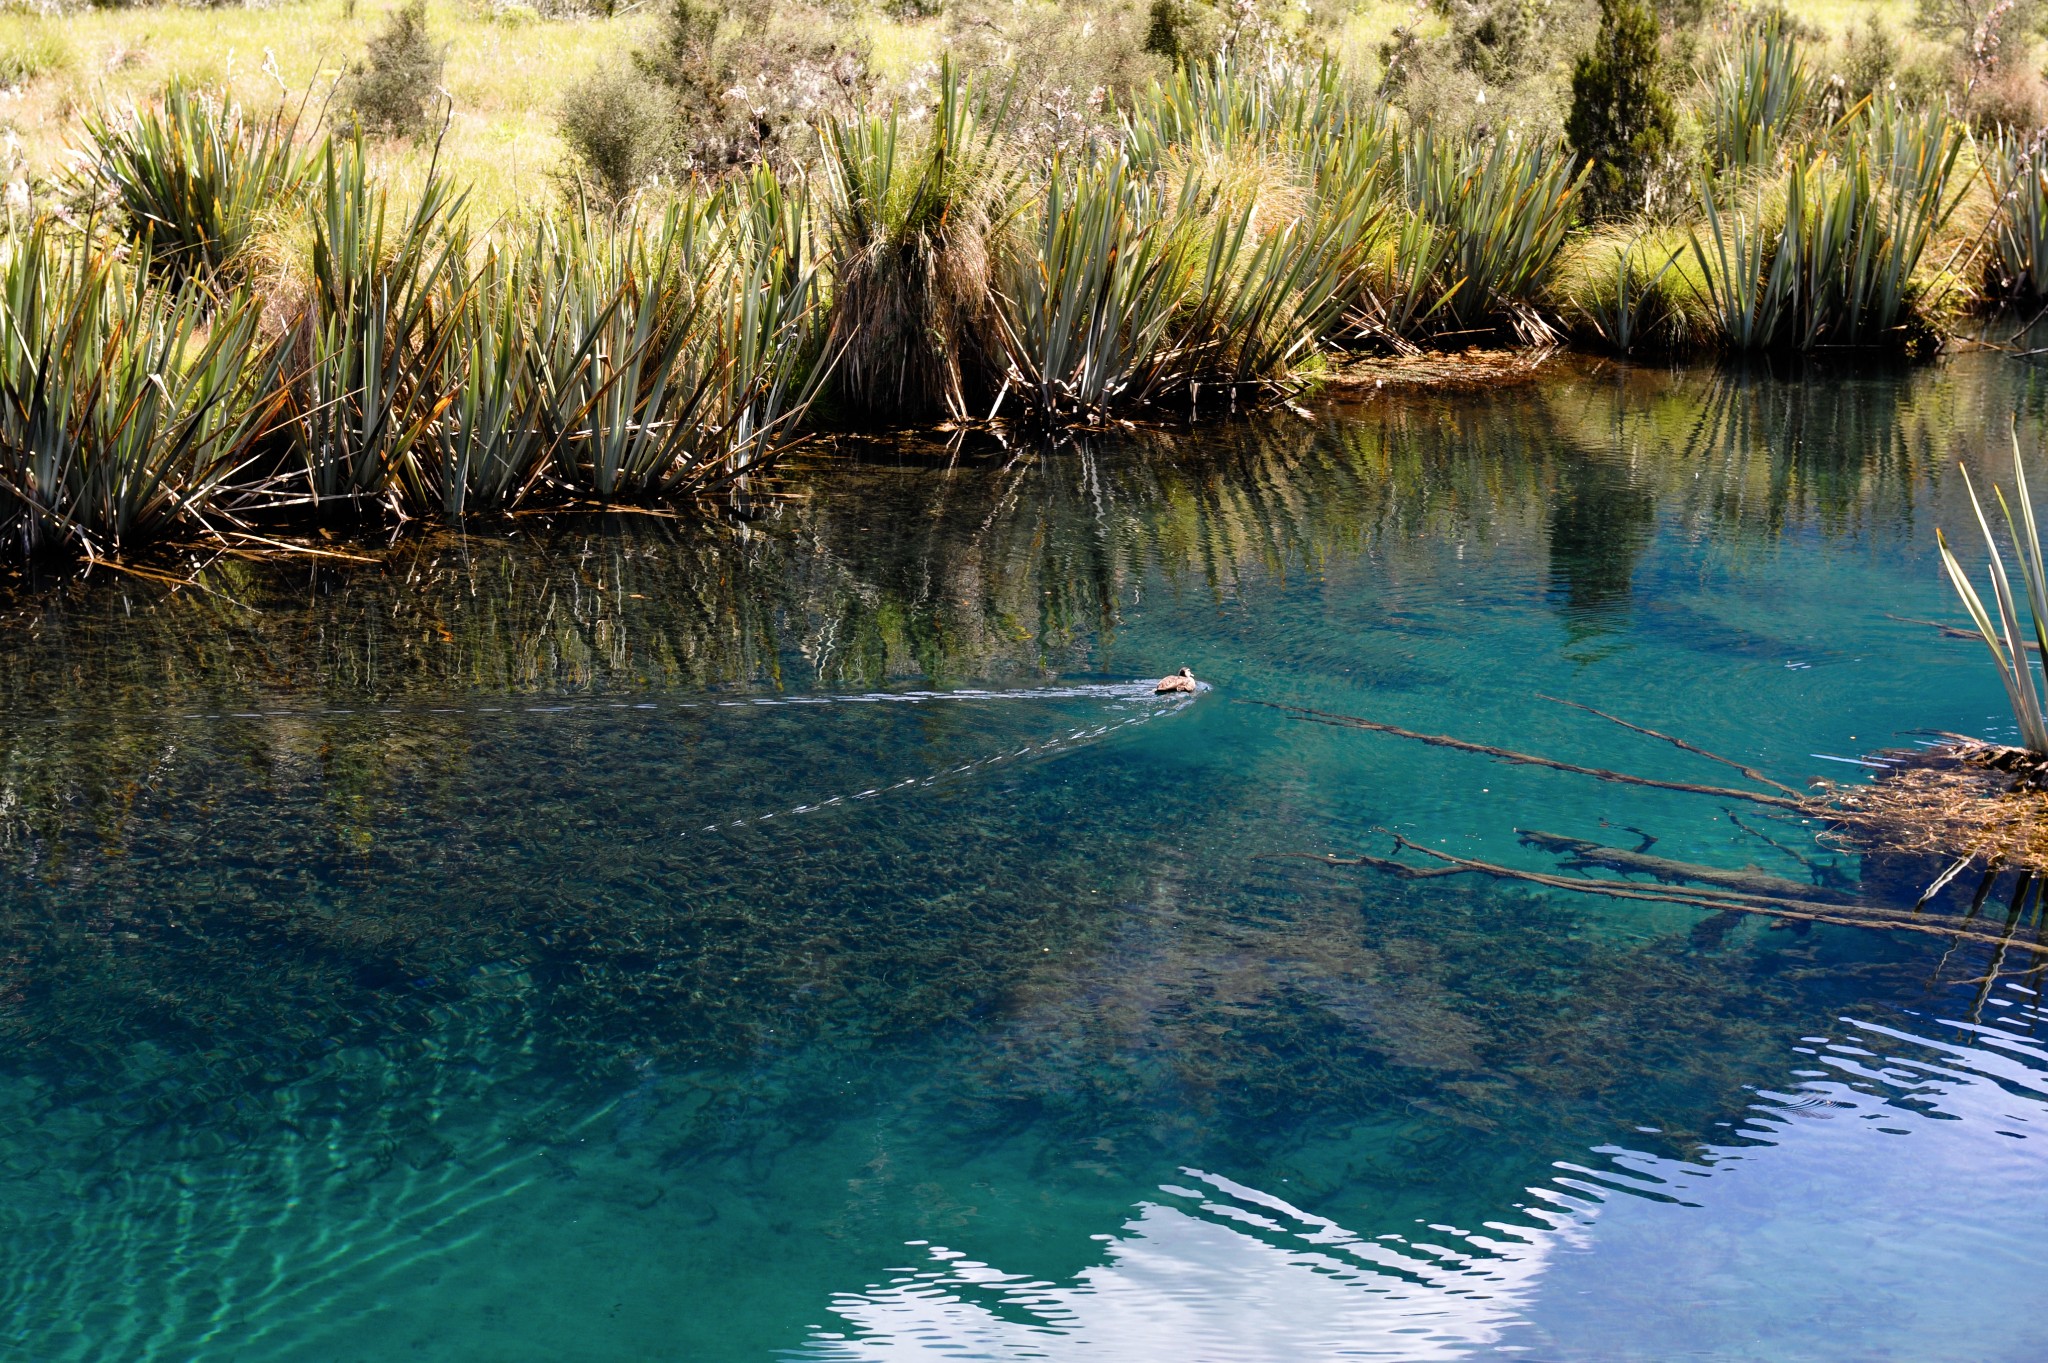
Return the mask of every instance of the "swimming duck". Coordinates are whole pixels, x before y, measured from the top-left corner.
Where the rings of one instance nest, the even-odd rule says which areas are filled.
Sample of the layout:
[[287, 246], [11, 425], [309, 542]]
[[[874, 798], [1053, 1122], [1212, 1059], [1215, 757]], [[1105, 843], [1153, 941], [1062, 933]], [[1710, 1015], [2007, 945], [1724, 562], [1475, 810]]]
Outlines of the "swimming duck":
[[1179, 671], [1160, 680], [1155, 687], [1155, 694], [1180, 693], [1194, 693], [1197, 689], [1197, 683], [1188, 667], [1183, 666]]

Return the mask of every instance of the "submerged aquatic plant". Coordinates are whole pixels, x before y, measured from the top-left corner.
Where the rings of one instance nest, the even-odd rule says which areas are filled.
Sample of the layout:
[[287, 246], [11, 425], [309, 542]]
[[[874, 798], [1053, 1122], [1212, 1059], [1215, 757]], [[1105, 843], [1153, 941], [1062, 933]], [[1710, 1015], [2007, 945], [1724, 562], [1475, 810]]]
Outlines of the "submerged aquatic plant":
[[[1989, 649], [2009, 699], [2023, 746], [2033, 753], [2048, 757], [2048, 715], [2034, 676], [2005, 565], [1977, 492], [1963, 469], [1965, 481], [1989, 557], [1989, 578], [1998, 615], [1994, 621], [1941, 532], [1936, 534], [1945, 571]], [[2018, 518], [2001, 488], [1993, 488], [2017, 557], [2037, 646], [2048, 658], [2048, 571], [2031, 501], [2016, 432], [2013, 439], [2013, 462]]]

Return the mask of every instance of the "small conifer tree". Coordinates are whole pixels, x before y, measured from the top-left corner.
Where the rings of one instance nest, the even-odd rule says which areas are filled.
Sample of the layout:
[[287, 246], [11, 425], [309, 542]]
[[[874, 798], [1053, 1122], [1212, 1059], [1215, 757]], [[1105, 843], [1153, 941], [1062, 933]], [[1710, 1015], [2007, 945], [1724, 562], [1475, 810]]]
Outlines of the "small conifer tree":
[[426, 126], [431, 102], [438, 96], [445, 62], [445, 49], [432, 41], [427, 30], [426, 0], [408, 0], [390, 13], [383, 28], [369, 39], [366, 57], [352, 65], [337, 92], [337, 107], [369, 132], [408, 136]]
[[1591, 216], [1610, 216], [1643, 207], [1652, 168], [1670, 145], [1676, 122], [1671, 99], [1661, 84], [1657, 20], [1642, 0], [1600, 0], [1601, 21], [1593, 49], [1578, 58], [1572, 78], [1572, 99], [1565, 132], [1572, 147], [1590, 167], [1584, 201]]

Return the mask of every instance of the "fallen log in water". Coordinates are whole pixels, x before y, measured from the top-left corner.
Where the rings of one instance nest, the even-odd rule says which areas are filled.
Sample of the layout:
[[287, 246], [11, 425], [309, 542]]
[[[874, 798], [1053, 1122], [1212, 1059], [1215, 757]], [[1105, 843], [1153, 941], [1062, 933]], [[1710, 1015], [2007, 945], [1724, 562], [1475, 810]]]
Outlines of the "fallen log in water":
[[1713, 885], [1763, 897], [1835, 903], [1855, 903], [1851, 897], [1817, 886], [1774, 876], [1754, 868], [1730, 869], [1683, 862], [1650, 854], [1643, 850], [1619, 848], [1587, 840], [1533, 830], [1518, 830], [1522, 843], [1565, 858], [1560, 864], [1566, 869], [1604, 868], [1649, 876], [1669, 884], [1697, 883]]

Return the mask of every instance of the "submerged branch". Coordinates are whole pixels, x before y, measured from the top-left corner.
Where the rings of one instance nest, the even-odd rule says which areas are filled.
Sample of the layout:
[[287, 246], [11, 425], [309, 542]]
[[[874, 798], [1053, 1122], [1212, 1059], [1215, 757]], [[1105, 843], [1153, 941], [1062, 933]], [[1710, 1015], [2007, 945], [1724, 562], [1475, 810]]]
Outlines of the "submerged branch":
[[1580, 765], [1441, 735], [1426, 734], [1363, 718], [1266, 701], [1249, 699], [1239, 702], [1278, 710], [1310, 721], [1338, 727], [1351, 727], [1397, 736], [1431, 745], [1488, 755], [1514, 764], [1538, 766], [1592, 777], [1609, 782], [1743, 800], [1778, 808], [1804, 810], [1803, 802], [1793, 798], [1696, 783], [1664, 781], [1611, 770]]
[[1666, 883], [1698, 882], [1758, 896], [1854, 903], [1838, 892], [1786, 879], [1753, 869], [1734, 870], [1686, 862], [1566, 836], [1532, 830], [1518, 830], [1522, 843], [1568, 859], [1560, 863], [1567, 869], [1602, 867], [1627, 873], [1644, 874]]
[[1437, 868], [1417, 868], [1391, 858], [1363, 855], [1353, 858], [1303, 853], [1288, 855], [1317, 860], [1332, 866], [1366, 866], [1411, 880], [1472, 873], [1616, 899], [1675, 904], [1809, 922], [1886, 931], [1905, 931], [2004, 948], [2018, 947], [2036, 955], [2048, 955], [2048, 945], [2014, 942], [2010, 931], [2002, 935], [1951, 926], [1867, 905], [1845, 905], [1798, 898], [1747, 894], [1702, 888], [1684, 890], [1655, 888], [1628, 881], [1573, 877], [1525, 870], [1467, 858], [1425, 847], [1389, 830], [1398, 850], [1408, 850], [1446, 864]]
[[1537, 693], [1538, 698], [1587, 712], [1631, 731], [1661, 740], [1679, 748], [1732, 768], [1749, 778], [1791, 796], [1800, 797], [1805, 793], [1779, 782], [1756, 769], [1671, 735], [1636, 724], [1584, 703]]

